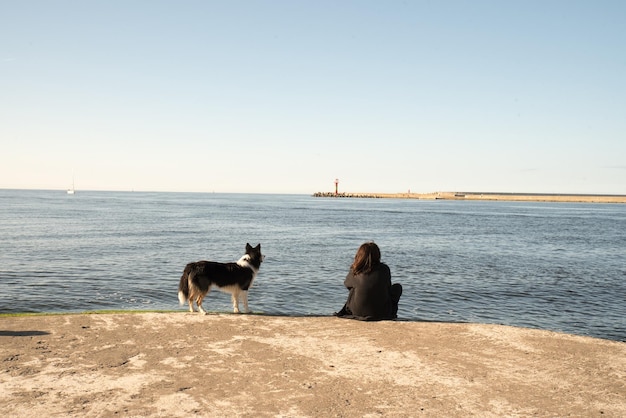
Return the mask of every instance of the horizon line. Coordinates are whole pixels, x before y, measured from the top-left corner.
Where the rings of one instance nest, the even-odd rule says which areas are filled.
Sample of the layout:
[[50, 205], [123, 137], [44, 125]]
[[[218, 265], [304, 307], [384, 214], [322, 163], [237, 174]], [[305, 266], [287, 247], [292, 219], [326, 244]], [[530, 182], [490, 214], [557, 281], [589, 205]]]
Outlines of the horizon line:
[[[432, 192], [338, 192], [338, 195], [399, 195], [410, 196], [446, 194], [471, 195], [484, 195], [493, 196], [497, 195], [508, 196], [578, 196], [591, 197], [595, 196], [602, 197], [626, 197], [626, 194], [612, 193], [580, 193], [548, 192], [497, 192], [491, 191], [487, 192], [481, 191], [436, 191]], [[237, 192], [219, 191], [187, 191], [157, 190], [113, 189], [76, 189], [77, 192], [105, 192], [128, 193], [186, 193], [209, 194], [265, 194], [288, 195], [335, 195], [334, 191], [302, 192], [262, 192], [241, 191]], [[68, 189], [54, 188], [26, 188], [0, 187], [0, 190], [41, 191], [53, 191], [66, 192]]]

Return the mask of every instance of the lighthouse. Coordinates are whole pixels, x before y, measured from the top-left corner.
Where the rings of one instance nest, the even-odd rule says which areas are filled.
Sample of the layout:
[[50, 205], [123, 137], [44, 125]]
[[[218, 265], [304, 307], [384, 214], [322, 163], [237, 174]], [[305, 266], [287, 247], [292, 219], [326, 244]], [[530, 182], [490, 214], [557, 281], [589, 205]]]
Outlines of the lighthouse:
[[338, 194], [338, 188], [339, 180], [337, 179], [335, 179], [335, 196], [339, 195]]

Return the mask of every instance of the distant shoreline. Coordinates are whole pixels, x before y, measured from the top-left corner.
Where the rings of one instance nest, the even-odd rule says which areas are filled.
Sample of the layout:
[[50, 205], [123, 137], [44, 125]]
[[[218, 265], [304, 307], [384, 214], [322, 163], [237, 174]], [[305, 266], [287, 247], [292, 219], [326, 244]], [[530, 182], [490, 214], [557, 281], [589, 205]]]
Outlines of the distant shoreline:
[[463, 200], [486, 201], [521, 201], [544, 202], [568, 202], [591, 203], [626, 203], [626, 195], [601, 195], [579, 194], [560, 194], [538, 193], [515, 193], [493, 192], [443, 192], [421, 193], [347, 193], [317, 192], [312, 195], [318, 197], [345, 198], [382, 198], [405, 199], [434, 200]]

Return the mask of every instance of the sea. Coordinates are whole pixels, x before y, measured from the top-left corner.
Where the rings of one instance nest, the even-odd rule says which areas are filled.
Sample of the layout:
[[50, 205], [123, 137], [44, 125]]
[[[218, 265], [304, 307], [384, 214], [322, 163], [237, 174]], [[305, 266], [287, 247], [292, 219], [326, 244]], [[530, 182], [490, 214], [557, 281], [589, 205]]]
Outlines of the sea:
[[[342, 284], [359, 245], [370, 240], [377, 243], [394, 281], [402, 284], [404, 290], [398, 313], [400, 321], [501, 324], [547, 330], [626, 342], [626, 205], [618, 204], [334, 198], [321, 198], [308, 195], [137, 192], [78, 191], [73, 195], [51, 190], [0, 190], [0, 313], [69, 313], [104, 310], [188, 310], [177, 302], [177, 287], [185, 264], [197, 260], [237, 261], [244, 253], [246, 243], [261, 245], [265, 260], [249, 294], [250, 306], [254, 313], [285, 316], [330, 316], [342, 307], [349, 292]], [[232, 312], [229, 295], [213, 290], [205, 300], [204, 308], [214, 312]]]

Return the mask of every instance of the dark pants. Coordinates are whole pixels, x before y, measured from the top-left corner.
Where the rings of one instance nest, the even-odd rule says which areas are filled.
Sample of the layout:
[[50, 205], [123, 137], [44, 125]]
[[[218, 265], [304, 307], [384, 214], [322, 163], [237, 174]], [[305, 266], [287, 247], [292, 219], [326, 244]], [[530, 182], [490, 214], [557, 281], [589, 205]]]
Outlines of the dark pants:
[[[397, 318], [397, 315], [399, 300], [402, 294], [402, 287], [400, 283], [396, 283], [391, 286], [390, 290], [391, 308], [391, 314], [390, 319], [393, 319]], [[354, 290], [350, 289], [347, 301], [339, 312], [334, 313], [335, 316], [340, 316], [340, 317], [353, 315], [349, 308], [350, 302], [353, 295], [353, 291]]]

